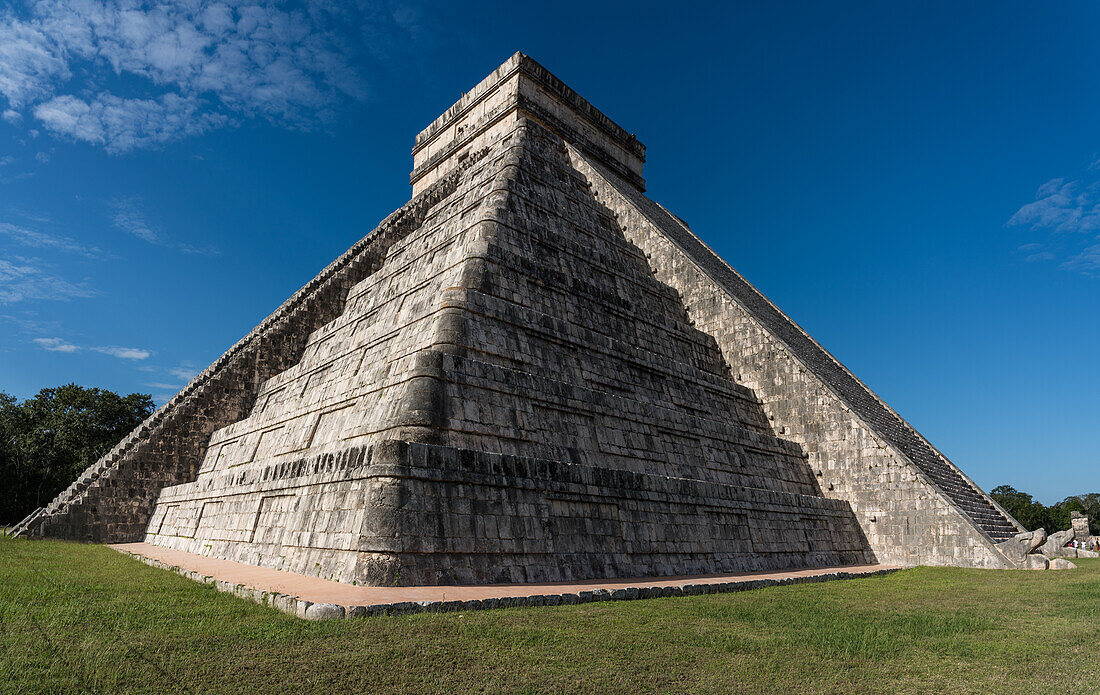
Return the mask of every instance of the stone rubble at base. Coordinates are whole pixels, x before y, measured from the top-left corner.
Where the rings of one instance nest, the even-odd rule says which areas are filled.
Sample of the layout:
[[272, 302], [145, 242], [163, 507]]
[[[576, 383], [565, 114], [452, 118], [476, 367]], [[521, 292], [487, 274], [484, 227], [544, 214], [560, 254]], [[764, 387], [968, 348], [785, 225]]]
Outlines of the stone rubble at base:
[[1067, 547], [1076, 538], [1074, 529], [1054, 533], [1048, 536], [1045, 529], [1041, 528], [1034, 531], [1018, 533], [1012, 538], [997, 545], [998, 549], [1018, 566], [1027, 569], [1071, 569], [1077, 566], [1068, 561], [1054, 563], [1055, 559], [1076, 558], [1091, 558], [1100, 557], [1100, 553], [1080, 548]]

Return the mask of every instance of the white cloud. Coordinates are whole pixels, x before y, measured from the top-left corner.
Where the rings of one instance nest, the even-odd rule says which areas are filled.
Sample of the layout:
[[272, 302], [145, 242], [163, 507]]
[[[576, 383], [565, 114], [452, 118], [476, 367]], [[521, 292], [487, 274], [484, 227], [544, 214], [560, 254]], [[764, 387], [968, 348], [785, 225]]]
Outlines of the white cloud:
[[29, 171], [25, 171], [11, 176], [5, 177], [0, 178], [0, 183], [9, 183], [27, 179], [32, 177], [35, 175], [34, 172]]
[[229, 122], [227, 117], [218, 113], [202, 113], [202, 103], [198, 99], [181, 97], [176, 94], [163, 95], [158, 99], [124, 99], [108, 93], [100, 93], [87, 101], [70, 95], [55, 97], [35, 108], [34, 115], [51, 132], [98, 145], [112, 153], [121, 153], [136, 148], [146, 148], [186, 136], [196, 135]]
[[42, 232], [22, 226], [0, 221], [0, 234], [5, 236], [24, 246], [40, 248], [50, 248], [91, 258], [99, 257], [101, 253], [98, 247], [85, 245], [69, 237]]
[[0, 157], [0, 166], [6, 166], [15, 162], [16, 158], [10, 155], [5, 155], [7, 156]]
[[91, 350], [112, 356], [120, 359], [133, 360], [143, 360], [151, 356], [152, 352], [144, 349], [112, 346], [110, 347], [92, 347]]
[[152, 244], [170, 247], [186, 254], [195, 255], [216, 256], [221, 253], [216, 248], [198, 247], [185, 243], [172, 241], [167, 234], [148, 221], [142, 197], [137, 196], [119, 197], [109, 203], [114, 209], [112, 220], [116, 228]]
[[1028, 243], [1020, 246], [1017, 250], [1026, 254], [1025, 258], [1025, 262], [1033, 262], [1051, 260], [1055, 258], [1054, 253], [1047, 249], [1043, 244], [1035, 243]]
[[182, 382], [189, 382], [197, 375], [199, 370], [189, 366], [182, 365], [180, 366], [168, 369], [168, 373], [174, 376]]
[[44, 350], [57, 352], [72, 353], [81, 350], [78, 346], [66, 342], [59, 338], [35, 338], [32, 342], [36, 343]]
[[10, 256], [6, 258], [0, 258], [0, 303], [13, 303], [28, 300], [64, 300], [95, 296], [95, 291], [82, 282], [75, 283], [54, 275], [41, 259]]
[[56, 333], [62, 331], [60, 323], [53, 319], [45, 320], [38, 317], [38, 312], [31, 310], [22, 310], [19, 315], [7, 314], [0, 314], [0, 320], [10, 323], [17, 327], [20, 332], [30, 334]]
[[22, 116], [19, 112], [12, 109], [7, 109], [0, 113], [0, 118], [12, 125], [19, 125], [22, 121]]
[[1100, 274], [1100, 243], [1088, 247], [1073, 256], [1063, 263], [1062, 267], [1070, 270], [1074, 270], [1091, 275], [1095, 275]]
[[25, 6], [25, 11], [0, 14], [0, 93], [9, 103], [3, 117], [16, 124], [21, 109], [31, 108], [35, 118], [54, 134], [98, 145], [114, 153], [148, 147], [236, 123], [240, 117], [257, 117], [295, 128], [308, 128], [327, 117], [344, 100], [365, 98], [364, 86], [351, 65], [351, 43], [342, 40], [331, 20], [347, 8], [315, 1], [296, 9], [279, 2], [256, 3], [180, 0], [150, 4], [132, 0], [40, 0]]
[[166, 383], [158, 382], [150, 382], [145, 384], [146, 386], [157, 389], [167, 391], [178, 391], [180, 387], [178, 385]]
[[35, 159], [39, 162], [43, 164], [47, 163], [51, 160], [51, 155], [46, 152], [39, 152], [35, 154]]
[[135, 197], [119, 198], [114, 201], [115, 213], [113, 220], [115, 227], [152, 244], [163, 244], [167, 238], [161, 233], [153, 229], [146, 220], [141, 198]]
[[0, 22], [0, 94], [4, 95], [12, 107], [21, 108], [36, 99], [48, 94], [54, 81], [69, 75], [67, 64], [55, 41], [48, 35], [51, 30], [40, 21], [23, 21], [11, 15], [10, 11]]
[[1036, 231], [1047, 231], [1057, 233], [1091, 233], [1100, 231], [1100, 182], [1067, 181], [1063, 178], [1055, 178], [1040, 186], [1036, 194], [1036, 200], [1020, 208], [1008, 221], [1008, 226], [1024, 226]]
[[1100, 274], [1100, 238], [1100, 160], [1091, 164], [1084, 175], [1075, 179], [1059, 178], [1051, 179], [1038, 188], [1034, 201], [1023, 206], [1013, 214], [1005, 225], [1010, 228], [1022, 229], [1040, 239], [1020, 245], [1017, 250], [1025, 255], [1025, 262], [1060, 261], [1060, 268], [1091, 274]]
[[109, 355], [120, 359], [131, 360], [143, 360], [154, 354], [146, 349], [111, 346], [101, 347], [91, 347], [85, 348], [55, 337], [49, 338], [41, 337], [31, 340], [44, 350], [57, 352], [74, 353], [85, 349]]

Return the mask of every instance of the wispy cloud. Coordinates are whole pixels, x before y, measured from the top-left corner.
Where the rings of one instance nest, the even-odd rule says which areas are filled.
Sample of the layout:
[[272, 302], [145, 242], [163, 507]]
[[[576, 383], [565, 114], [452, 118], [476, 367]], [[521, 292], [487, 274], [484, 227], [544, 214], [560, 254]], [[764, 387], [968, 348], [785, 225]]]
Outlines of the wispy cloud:
[[31, 310], [21, 310], [18, 315], [10, 314], [0, 314], [0, 320], [4, 321], [13, 325], [22, 333], [33, 334], [53, 333], [61, 331], [61, 324], [57, 321], [53, 319], [45, 319], [39, 318], [38, 312]]
[[33, 342], [43, 349], [48, 351], [70, 353], [79, 351], [80, 347], [69, 343], [59, 338], [34, 338]]
[[1026, 254], [1025, 258], [1025, 262], [1033, 262], [1051, 260], [1055, 258], [1054, 254], [1046, 249], [1043, 244], [1035, 243], [1028, 243], [1019, 246], [1017, 250], [1022, 253]]
[[152, 355], [152, 351], [146, 349], [114, 346], [92, 346], [88, 347], [77, 345], [56, 337], [38, 337], [31, 341], [44, 350], [53, 352], [74, 353], [87, 350], [104, 354], [121, 359], [138, 361], [146, 359]]
[[11, 256], [7, 258], [0, 258], [0, 303], [9, 304], [29, 300], [63, 300], [92, 297], [97, 293], [84, 282], [73, 282], [55, 275], [42, 259]]
[[1066, 260], [1062, 265], [1066, 269], [1079, 271], [1091, 275], [1100, 275], [1100, 243], [1087, 247]]
[[1088, 171], [1076, 178], [1057, 178], [1049, 180], [1038, 188], [1033, 202], [1024, 205], [1011, 216], [1005, 226], [1029, 232], [1033, 239], [1017, 247], [1026, 262], [1057, 262], [1062, 269], [1100, 275], [1100, 230], [1100, 160], [1087, 167]]
[[90, 258], [98, 257], [103, 255], [98, 247], [83, 244], [69, 237], [40, 231], [21, 225], [5, 222], [0, 222], [0, 234], [23, 246], [39, 248], [47, 248], [75, 254]]
[[112, 356], [120, 359], [131, 360], [143, 360], [151, 356], [152, 352], [148, 350], [137, 348], [110, 346], [108, 347], [92, 347], [91, 350]]
[[142, 199], [138, 197], [118, 198], [112, 203], [115, 209], [113, 220], [115, 227], [152, 244], [163, 244], [166, 240], [165, 236], [151, 227], [146, 219]]
[[157, 381], [149, 382], [145, 385], [158, 391], [155, 395], [155, 399], [161, 403], [167, 402], [171, 397], [182, 389], [199, 371], [186, 361], [178, 366], [162, 370], [152, 366], [142, 366], [137, 369], [152, 373], [166, 373], [174, 377], [175, 381], [171, 382]]
[[182, 365], [177, 367], [169, 368], [168, 373], [185, 383], [188, 382], [196, 376], [199, 371], [198, 369], [188, 365]]
[[1008, 221], [1008, 225], [1026, 227], [1032, 230], [1054, 233], [1094, 233], [1100, 231], [1100, 181], [1092, 182], [1055, 178], [1040, 186], [1036, 194], [1036, 200], [1020, 208]]
[[34, 172], [26, 171], [13, 175], [4, 177], [0, 177], [0, 183], [9, 183], [27, 179], [34, 176]]
[[129, 196], [115, 199], [109, 202], [113, 209], [112, 222], [116, 228], [151, 244], [170, 247], [186, 254], [216, 256], [220, 253], [216, 248], [199, 247], [172, 240], [167, 233], [149, 221], [144, 201], [140, 196]]
[[176, 384], [157, 382], [149, 382], [144, 385], [163, 391], [175, 392], [179, 390], [180, 386]]
[[102, 146], [109, 152], [118, 153], [137, 148], [146, 148], [187, 136], [197, 135], [229, 122], [223, 114], [203, 112], [203, 103], [197, 99], [168, 94], [155, 99], [126, 99], [107, 93], [101, 93], [86, 100], [70, 95], [57, 96], [39, 105], [34, 109], [34, 115], [46, 128], [54, 133]]
[[15, 125], [28, 115], [57, 135], [98, 145], [113, 153], [151, 146], [234, 124], [242, 118], [258, 117], [289, 127], [307, 129], [331, 116], [341, 102], [365, 98], [362, 80], [352, 67], [352, 42], [343, 37], [332, 19], [347, 12], [339, 3], [313, 0], [295, 8], [279, 2], [246, 3], [179, 0], [150, 4], [132, 0], [41, 0], [23, 3], [0, 15], [0, 94], [9, 102], [1, 117]]

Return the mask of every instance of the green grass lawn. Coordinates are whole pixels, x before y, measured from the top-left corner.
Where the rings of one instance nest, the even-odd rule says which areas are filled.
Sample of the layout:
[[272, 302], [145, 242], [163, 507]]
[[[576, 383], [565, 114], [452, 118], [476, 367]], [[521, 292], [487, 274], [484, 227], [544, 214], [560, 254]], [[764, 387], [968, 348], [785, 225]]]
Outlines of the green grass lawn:
[[0, 693], [68, 692], [301, 693], [334, 692], [801, 692], [977, 693], [1100, 692], [1100, 560], [1081, 560], [1076, 571], [1038, 572], [918, 568], [883, 577], [765, 589], [743, 593], [550, 607], [312, 622], [299, 620], [138, 562], [102, 546], [4, 539], [0, 541]]

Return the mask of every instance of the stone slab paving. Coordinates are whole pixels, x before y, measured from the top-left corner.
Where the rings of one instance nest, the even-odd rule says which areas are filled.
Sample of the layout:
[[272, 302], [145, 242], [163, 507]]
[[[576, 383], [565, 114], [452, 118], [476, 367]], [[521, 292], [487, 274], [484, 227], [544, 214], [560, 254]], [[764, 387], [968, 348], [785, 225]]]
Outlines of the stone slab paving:
[[351, 585], [308, 576], [209, 557], [145, 543], [127, 543], [108, 546], [153, 566], [174, 571], [184, 576], [299, 617], [310, 619], [324, 619], [421, 612], [486, 609], [519, 606], [563, 605], [599, 601], [719, 593], [782, 585], [881, 575], [895, 571], [899, 567], [879, 564], [710, 575], [624, 578], [530, 584], [368, 587]]

